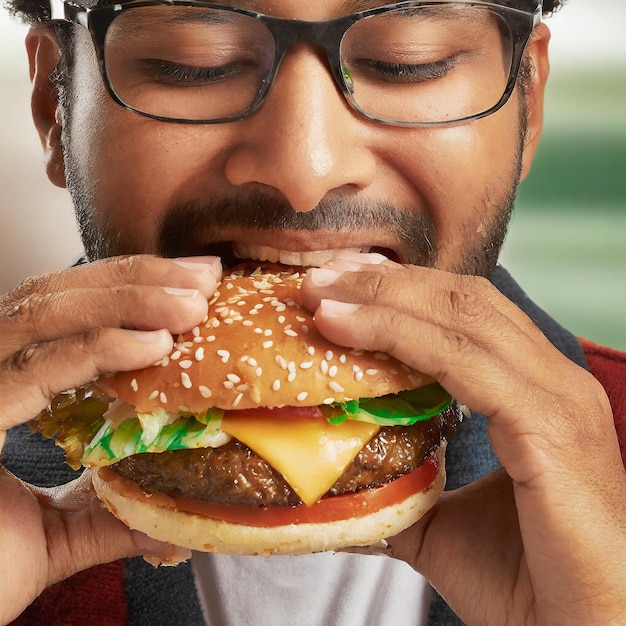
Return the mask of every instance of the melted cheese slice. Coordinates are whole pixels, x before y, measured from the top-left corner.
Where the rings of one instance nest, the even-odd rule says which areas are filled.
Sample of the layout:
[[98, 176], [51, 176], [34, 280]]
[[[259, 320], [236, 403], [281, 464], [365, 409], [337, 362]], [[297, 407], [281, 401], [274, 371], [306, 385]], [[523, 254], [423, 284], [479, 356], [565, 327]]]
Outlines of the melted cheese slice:
[[222, 430], [231, 435], [246, 445], [278, 471], [307, 506], [314, 504], [339, 478], [358, 453], [379, 430], [379, 425], [349, 420], [339, 425], [331, 425], [323, 418], [237, 416], [229, 418], [226, 412], [222, 421]]

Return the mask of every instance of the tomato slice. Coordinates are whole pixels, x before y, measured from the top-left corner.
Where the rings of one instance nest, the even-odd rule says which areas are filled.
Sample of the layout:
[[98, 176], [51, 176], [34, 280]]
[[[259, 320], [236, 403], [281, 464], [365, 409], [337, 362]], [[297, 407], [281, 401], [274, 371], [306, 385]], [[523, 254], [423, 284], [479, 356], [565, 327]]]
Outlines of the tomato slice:
[[361, 517], [405, 500], [413, 494], [426, 490], [436, 479], [438, 472], [437, 458], [433, 452], [416, 470], [381, 487], [363, 490], [356, 493], [324, 498], [309, 507], [302, 505], [295, 507], [268, 506], [259, 508], [217, 504], [181, 497], [174, 498], [175, 507], [182, 511], [198, 514], [232, 523], [261, 527], [273, 527], [299, 523], [321, 523]]

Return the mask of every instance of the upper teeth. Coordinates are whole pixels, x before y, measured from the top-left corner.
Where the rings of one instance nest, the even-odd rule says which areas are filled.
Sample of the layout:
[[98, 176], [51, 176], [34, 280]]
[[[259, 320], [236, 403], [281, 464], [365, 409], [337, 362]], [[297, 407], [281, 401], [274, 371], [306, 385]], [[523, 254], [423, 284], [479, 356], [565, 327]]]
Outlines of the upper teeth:
[[334, 249], [330, 249], [315, 251], [304, 251], [300, 252], [296, 251], [283, 250], [267, 246], [239, 242], [234, 244], [235, 251], [238, 256], [259, 261], [277, 262], [288, 265], [295, 265], [311, 267], [320, 266], [333, 259], [340, 250], [349, 250], [357, 252], [369, 252], [369, 247]]

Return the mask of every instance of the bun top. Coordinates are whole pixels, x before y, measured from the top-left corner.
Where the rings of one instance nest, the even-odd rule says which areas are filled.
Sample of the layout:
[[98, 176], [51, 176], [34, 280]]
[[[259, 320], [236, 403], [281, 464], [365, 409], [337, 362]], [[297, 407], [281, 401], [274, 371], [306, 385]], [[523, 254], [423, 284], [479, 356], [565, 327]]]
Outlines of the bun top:
[[186, 411], [201, 412], [211, 407], [226, 409], [243, 409], [260, 407], [311, 406], [367, 397], [376, 397], [418, 387], [433, 382], [431, 378], [410, 368], [387, 354], [347, 349], [331, 343], [318, 332], [311, 313], [301, 305], [299, 289], [304, 275], [299, 268], [266, 265], [253, 269], [236, 269], [224, 275], [209, 305], [209, 312], [202, 324], [177, 338], [172, 352], [156, 365], [140, 371], [119, 373], [101, 378], [98, 384], [114, 397], [118, 397], [135, 407], [139, 413], [149, 413], [159, 408], [171, 412]]

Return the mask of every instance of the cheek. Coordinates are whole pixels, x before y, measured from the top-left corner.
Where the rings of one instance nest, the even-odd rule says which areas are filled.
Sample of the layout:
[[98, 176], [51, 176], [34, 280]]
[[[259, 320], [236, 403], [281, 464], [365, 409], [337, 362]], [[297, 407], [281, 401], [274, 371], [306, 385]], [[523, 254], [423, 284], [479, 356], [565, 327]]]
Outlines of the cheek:
[[412, 131], [398, 147], [396, 164], [403, 169], [405, 179], [410, 180], [417, 195], [419, 204], [429, 215], [436, 225], [441, 241], [449, 243], [460, 232], [467, 234], [467, 229], [480, 230], [483, 222], [490, 217], [491, 203], [498, 204], [509, 194], [514, 183], [520, 130], [518, 117], [514, 112], [514, 107], [510, 106], [498, 113], [478, 121], [448, 128]]

